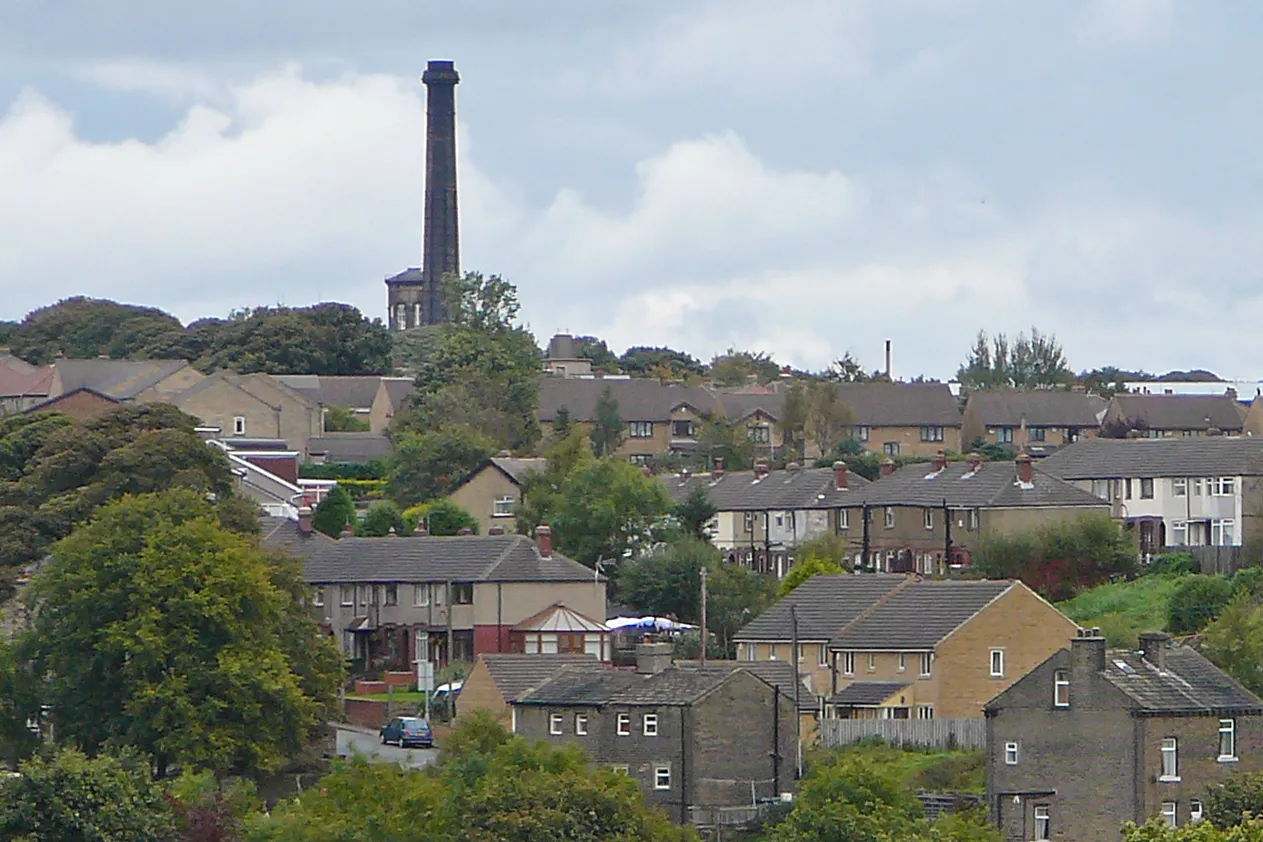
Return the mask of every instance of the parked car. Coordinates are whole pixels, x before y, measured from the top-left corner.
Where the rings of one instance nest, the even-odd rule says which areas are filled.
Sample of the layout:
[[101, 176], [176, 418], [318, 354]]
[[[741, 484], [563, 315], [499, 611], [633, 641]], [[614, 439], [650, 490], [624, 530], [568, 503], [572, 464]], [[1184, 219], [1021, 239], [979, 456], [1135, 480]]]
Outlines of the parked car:
[[429, 748], [433, 747], [433, 737], [431, 729], [428, 723], [425, 719], [417, 717], [396, 717], [389, 722], [380, 729], [380, 739], [383, 744], [395, 743], [401, 747], [414, 746]]

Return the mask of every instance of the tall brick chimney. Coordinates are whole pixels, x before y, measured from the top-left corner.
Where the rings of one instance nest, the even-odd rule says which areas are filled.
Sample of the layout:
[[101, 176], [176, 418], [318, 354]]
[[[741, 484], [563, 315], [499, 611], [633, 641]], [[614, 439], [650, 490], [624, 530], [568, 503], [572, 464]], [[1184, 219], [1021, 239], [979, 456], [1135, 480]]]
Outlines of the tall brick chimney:
[[724, 465], [722, 457], [715, 457], [713, 461], [711, 472], [711, 481], [717, 481], [723, 477], [724, 471]]
[[313, 531], [313, 510], [307, 506], [303, 506], [298, 509], [298, 525], [299, 533], [304, 536], [311, 535]]
[[848, 471], [846, 463], [842, 461], [834, 461], [833, 467], [835, 489], [844, 490], [848, 488]]
[[1157, 667], [1161, 671], [1165, 671], [1167, 646], [1170, 640], [1170, 636], [1162, 632], [1144, 632], [1138, 635], [1140, 650], [1145, 660]]
[[1076, 669], [1081, 669], [1092, 672], [1100, 672], [1105, 669], [1106, 651], [1106, 642], [1099, 628], [1080, 628], [1071, 642], [1072, 664]]
[[541, 558], [550, 558], [552, 553], [551, 542], [551, 530], [549, 526], [542, 524], [535, 528], [535, 534], [538, 552]]
[[881, 461], [879, 468], [879, 473], [881, 477], [888, 476], [894, 472], [896, 466], [893, 460], [888, 457]]
[[1033, 465], [1032, 458], [1027, 454], [1023, 452], [1016, 457], [1015, 462], [1018, 480], [1025, 485], [1029, 485], [1033, 483]]
[[932, 458], [932, 471], [935, 473], [942, 471], [946, 467], [947, 461], [945, 453], [943, 450], [938, 450]]

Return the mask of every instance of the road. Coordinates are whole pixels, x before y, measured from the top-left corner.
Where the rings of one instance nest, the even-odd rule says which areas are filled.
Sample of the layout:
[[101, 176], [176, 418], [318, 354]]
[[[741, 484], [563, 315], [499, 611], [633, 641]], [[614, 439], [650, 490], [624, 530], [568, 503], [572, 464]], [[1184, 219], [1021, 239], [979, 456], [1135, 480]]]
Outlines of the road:
[[344, 758], [358, 753], [373, 762], [395, 763], [408, 768], [420, 769], [434, 763], [438, 756], [437, 749], [402, 748], [392, 745], [381, 745], [377, 732], [337, 724], [337, 755]]

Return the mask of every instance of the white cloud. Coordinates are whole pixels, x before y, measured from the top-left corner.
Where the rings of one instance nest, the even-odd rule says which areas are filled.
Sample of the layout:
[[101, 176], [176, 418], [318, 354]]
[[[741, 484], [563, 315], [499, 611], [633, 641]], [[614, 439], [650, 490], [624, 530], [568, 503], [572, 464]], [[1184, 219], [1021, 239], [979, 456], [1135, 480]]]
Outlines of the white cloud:
[[1112, 45], [1145, 45], [1163, 42], [1172, 34], [1175, 25], [1176, 11], [1176, 0], [1086, 0], [1078, 16], [1077, 29], [1080, 38], [1090, 43]]

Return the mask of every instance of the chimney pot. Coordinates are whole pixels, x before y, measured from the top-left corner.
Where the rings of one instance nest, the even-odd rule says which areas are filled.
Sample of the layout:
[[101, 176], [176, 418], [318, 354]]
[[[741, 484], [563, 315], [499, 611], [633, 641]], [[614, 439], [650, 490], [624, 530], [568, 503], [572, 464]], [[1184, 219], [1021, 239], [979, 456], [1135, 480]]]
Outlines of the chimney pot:
[[881, 461], [879, 468], [880, 476], [883, 477], [891, 475], [895, 469], [895, 464], [893, 460], [888, 457]]
[[786, 466], [786, 471], [792, 475], [797, 474], [800, 469], [800, 464], [797, 462], [789, 462]]
[[542, 524], [535, 528], [535, 535], [538, 552], [541, 558], [550, 558], [552, 553], [551, 542], [551, 530], [549, 526]]
[[839, 490], [845, 490], [848, 486], [848, 471], [846, 463], [842, 461], [834, 461], [833, 466], [835, 488]]
[[397, 532], [393, 526], [389, 528], [387, 535], [389, 537], [397, 537]]
[[458, 536], [468, 536], [473, 534], [473, 530], [468, 527], [463, 527], [458, 530]]
[[412, 534], [413, 537], [428, 537], [428, 529], [424, 520], [423, 519], [419, 519], [414, 527]]
[[1166, 653], [1170, 636], [1162, 632], [1144, 632], [1139, 635], [1139, 646], [1144, 659], [1155, 666], [1161, 671], [1166, 671]]
[[488, 528], [488, 536], [502, 536], [506, 534], [506, 531], [504, 527], [499, 525], [494, 525]]
[[935, 473], [942, 471], [946, 467], [947, 461], [945, 452], [942, 450], [937, 451], [932, 460], [932, 471]]
[[1016, 457], [1015, 462], [1018, 480], [1025, 485], [1029, 485], [1033, 483], [1033, 465], [1031, 457], [1023, 452]]
[[313, 533], [313, 510], [308, 506], [303, 506], [298, 509], [298, 526], [300, 534], [305, 536]]
[[975, 452], [972, 452], [966, 455], [966, 464], [971, 472], [979, 469], [981, 465], [982, 461], [981, 455]]
[[712, 464], [711, 476], [712, 480], [716, 481], [723, 477], [724, 472], [723, 457], [715, 457]]
[[768, 461], [764, 460], [760, 460], [755, 463], [754, 471], [756, 478], [761, 478], [767, 475], [769, 471]]
[[1106, 643], [1096, 627], [1092, 629], [1080, 629], [1076, 637], [1071, 641], [1072, 663], [1076, 669], [1085, 669], [1092, 672], [1100, 672], [1105, 669], [1106, 651]]
[[673, 646], [666, 642], [644, 642], [637, 645], [636, 650], [636, 673], [643, 675], [655, 675], [669, 668], [672, 664]]
[[354, 530], [349, 520], [344, 526], [339, 535], [340, 538], [354, 537]]

